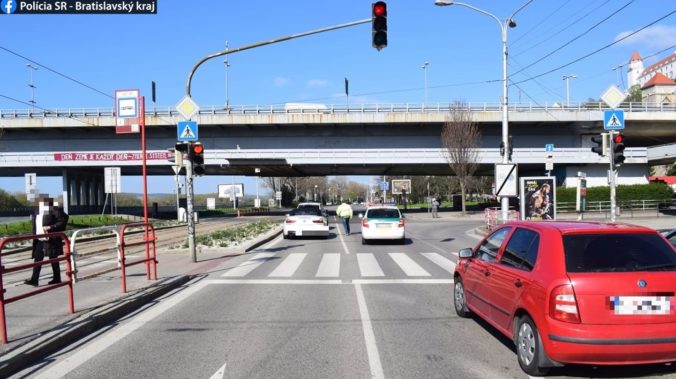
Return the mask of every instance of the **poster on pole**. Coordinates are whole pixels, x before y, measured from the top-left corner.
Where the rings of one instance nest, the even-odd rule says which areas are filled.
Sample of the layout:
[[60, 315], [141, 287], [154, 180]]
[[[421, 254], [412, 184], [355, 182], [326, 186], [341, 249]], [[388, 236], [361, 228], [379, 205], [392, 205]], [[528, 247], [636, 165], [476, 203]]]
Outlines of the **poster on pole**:
[[25, 191], [28, 201], [32, 201], [36, 199], [38, 191], [37, 186], [37, 173], [25, 173]]
[[238, 183], [234, 184], [222, 184], [218, 185], [218, 198], [228, 198], [231, 200], [236, 197], [237, 198], [242, 198], [244, 193], [243, 188], [243, 183]]
[[410, 194], [411, 192], [411, 180], [409, 179], [393, 179], [392, 182], [392, 194], [399, 195], [406, 193], [406, 194]]
[[140, 96], [140, 91], [137, 89], [133, 89], [129, 90], [115, 90], [115, 130], [117, 134], [139, 133], [140, 131], [141, 118], [144, 115], [141, 115]]
[[495, 195], [499, 197], [514, 197], [518, 196], [517, 187], [517, 164], [495, 164], [495, 178], [496, 184], [495, 191]]
[[556, 220], [556, 195], [555, 191], [556, 187], [556, 181], [555, 177], [522, 177], [520, 182], [521, 194], [521, 219], [537, 221], [542, 220]]

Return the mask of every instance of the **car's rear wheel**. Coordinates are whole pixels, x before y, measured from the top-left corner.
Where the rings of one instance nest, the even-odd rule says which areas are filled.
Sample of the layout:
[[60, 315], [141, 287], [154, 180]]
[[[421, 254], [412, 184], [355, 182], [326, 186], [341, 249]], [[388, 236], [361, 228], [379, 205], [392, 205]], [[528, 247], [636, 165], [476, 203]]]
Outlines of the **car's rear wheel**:
[[458, 316], [465, 318], [470, 316], [471, 311], [467, 307], [465, 294], [464, 287], [461, 277], [456, 277], [454, 287], [454, 302], [455, 310]]
[[283, 239], [289, 239], [289, 235], [284, 233], [283, 234]]
[[548, 368], [539, 366], [540, 361], [539, 357], [543, 355], [542, 346], [537, 328], [532, 320], [529, 316], [525, 315], [518, 320], [516, 334], [516, 346], [518, 362], [523, 371], [529, 375], [534, 376], [542, 376], [550, 370]]
[[362, 245], [367, 245], [368, 243], [368, 241], [362, 237], [361, 242]]

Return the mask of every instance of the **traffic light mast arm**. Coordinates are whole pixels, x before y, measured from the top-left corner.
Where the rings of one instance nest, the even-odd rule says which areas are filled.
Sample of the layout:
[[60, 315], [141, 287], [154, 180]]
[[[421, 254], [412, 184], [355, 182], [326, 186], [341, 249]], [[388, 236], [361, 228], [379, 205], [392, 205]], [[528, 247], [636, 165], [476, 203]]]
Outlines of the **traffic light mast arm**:
[[251, 44], [236, 48], [223, 50], [206, 56], [202, 58], [194, 65], [189, 74], [186, 86], [186, 94], [191, 97], [191, 81], [198, 67], [210, 59], [250, 49], [258, 47], [281, 42], [320, 33], [339, 29], [358, 25], [372, 22], [372, 18], [368, 18], [366, 19], [360, 20], [338, 25], [317, 29], [306, 32], [291, 35]]

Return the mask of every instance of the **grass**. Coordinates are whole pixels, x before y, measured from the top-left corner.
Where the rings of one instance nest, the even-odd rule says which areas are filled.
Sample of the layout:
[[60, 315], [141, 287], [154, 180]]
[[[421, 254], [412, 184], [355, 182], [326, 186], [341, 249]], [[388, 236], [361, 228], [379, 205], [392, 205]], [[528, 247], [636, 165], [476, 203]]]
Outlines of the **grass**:
[[[272, 229], [278, 224], [277, 222], [263, 221], [253, 223], [219, 231], [203, 236], [196, 236], [195, 241], [196, 245], [201, 245], [207, 247], [226, 247], [236, 245], [246, 240], [251, 239]], [[188, 248], [188, 241], [186, 240], [182, 247], [184, 248]]]

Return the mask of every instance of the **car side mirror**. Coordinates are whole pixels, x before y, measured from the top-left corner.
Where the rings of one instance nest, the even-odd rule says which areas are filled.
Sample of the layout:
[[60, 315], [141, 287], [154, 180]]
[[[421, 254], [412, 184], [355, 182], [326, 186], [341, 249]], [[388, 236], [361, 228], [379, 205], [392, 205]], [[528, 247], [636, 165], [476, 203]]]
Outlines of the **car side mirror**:
[[358, 218], [362, 219], [364, 217], [362, 213], [359, 213], [358, 216]]
[[459, 258], [471, 258], [473, 255], [472, 249], [470, 248], [464, 248], [460, 250], [459, 250], [458, 254]]
[[291, 215], [287, 213], [285, 216], [288, 217]]

